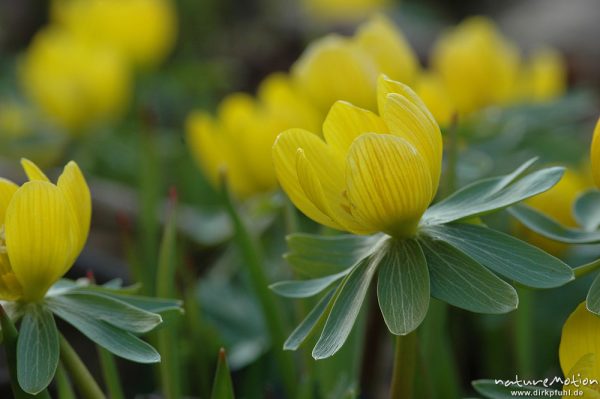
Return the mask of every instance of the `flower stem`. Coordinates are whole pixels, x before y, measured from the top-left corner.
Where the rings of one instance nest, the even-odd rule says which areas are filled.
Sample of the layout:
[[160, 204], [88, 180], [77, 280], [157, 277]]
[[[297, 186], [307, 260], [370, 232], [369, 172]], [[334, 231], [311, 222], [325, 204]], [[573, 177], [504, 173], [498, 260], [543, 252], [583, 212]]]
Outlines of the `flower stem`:
[[57, 387], [58, 399], [76, 399], [76, 397], [72, 387], [69, 379], [63, 365], [59, 363], [56, 373], [55, 378], [56, 383]]
[[534, 292], [524, 287], [518, 287], [517, 290], [519, 298], [519, 307], [515, 313], [515, 342], [516, 356], [519, 375], [532, 378], [534, 370], [534, 354], [533, 348], [534, 344], [533, 325], [533, 312]]
[[396, 336], [396, 346], [394, 360], [393, 372], [390, 393], [390, 399], [411, 399], [413, 396], [413, 389], [415, 372], [417, 348], [417, 333], [414, 331], [404, 336]]
[[124, 399], [125, 397], [115, 360], [113, 355], [105, 349], [99, 346], [97, 346], [100, 364], [105, 385], [111, 399]]
[[63, 364], [70, 375], [73, 383], [79, 392], [82, 398], [87, 399], [105, 399], [105, 395], [99, 387], [87, 368], [73, 348], [64, 337], [65, 336], [60, 335], [60, 357]]
[[226, 180], [223, 175], [222, 183], [223, 193], [226, 207], [234, 226], [235, 239], [245, 261], [245, 266], [265, 317], [271, 340], [273, 350], [282, 378], [285, 389], [289, 398], [294, 397], [296, 382], [295, 368], [292, 355], [281, 350], [286, 339], [283, 314], [275, 297], [268, 287], [268, 280], [263, 269], [263, 257], [260, 249], [237, 211], [226, 184]]
[[579, 278], [599, 269], [600, 269], [600, 259], [591, 262], [574, 268], [573, 271], [576, 278]]

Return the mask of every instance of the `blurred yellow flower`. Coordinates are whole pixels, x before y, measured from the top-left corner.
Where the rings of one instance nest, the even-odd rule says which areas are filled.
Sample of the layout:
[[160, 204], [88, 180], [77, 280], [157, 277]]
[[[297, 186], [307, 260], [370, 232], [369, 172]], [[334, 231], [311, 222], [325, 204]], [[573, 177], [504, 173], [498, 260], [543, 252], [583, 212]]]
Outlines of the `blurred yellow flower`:
[[4, 135], [11, 137], [19, 137], [27, 135], [30, 131], [30, 127], [27, 108], [15, 101], [8, 100], [6, 101], [0, 101], [0, 137]]
[[593, 138], [591, 146], [591, 162], [592, 174], [595, 185], [600, 189], [600, 117], [596, 124], [596, 126], [593, 134]]
[[331, 108], [323, 126], [324, 140], [309, 131], [297, 128], [288, 130], [279, 135], [273, 147], [273, 160], [280, 184], [293, 202], [304, 214], [323, 225], [357, 234], [369, 234], [381, 231], [396, 237], [406, 237], [415, 233], [419, 220], [436, 193], [440, 177], [442, 153], [442, 141], [439, 128], [434, 118], [416, 94], [407, 86], [381, 75], [378, 81], [377, 96], [379, 115], [344, 101], [338, 101]]
[[[559, 356], [561, 368], [566, 378], [575, 378], [582, 382], [584, 378], [600, 380], [600, 336], [598, 333], [600, 330], [600, 318], [587, 310], [585, 302], [582, 302], [568, 318], [563, 327], [559, 350]], [[579, 390], [583, 391], [583, 395], [575, 395], [563, 396], [563, 398], [575, 398], [582, 397], [600, 399], [600, 386], [597, 381], [595, 383], [587, 384], [578, 384], [581, 386], [569, 385], [565, 385], [564, 390]]]
[[38, 33], [24, 56], [20, 70], [20, 75], [25, 91], [35, 104], [53, 121], [59, 126], [75, 133], [91, 124], [120, 115], [127, 103], [130, 91], [131, 79], [128, 69], [117, 54], [103, 47], [90, 46], [88, 42], [74, 36], [59, 28], [49, 27]]
[[552, 100], [560, 96], [565, 93], [567, 84], [567, 74], [565, 62], [561, 54], [555, 50], [550, 48], [542, 48], [536, 50], [522, 68], [520, 79], [520, 85], [521, 95], [524, 100], [529, 100], [535, 102], [542, 102]]
[[0, 299], [7, 300], [35, 301], [41, 299], [52, 285], [70, 269], [86, 242], [89, 230], [91, 211], [91, 202], [90, 193], [85, 179], [76, 163], [70, 162], [64, 169], [56, 184], [52, 184], [40, 169], [33, 163], [24, 159], [22, 165], [30, 181], [20, 187], [8, 180], [0, 178]]
[[177, 25], [175, 9], [171, 0], [55, 0], [53, 4], [53, 12], [54, 20], [76, 36], [89, 42], [115, 49], [125, 58], [138, 65], [146, 66], [159, 64], [168, 54], [176, 41]]
[[440, 37], [435, 45], [431, 56], [433, 69], [441, 76], [458, 110], [462, 115], [490, 105], [502, 105], [514, 99], [520, 64], [520, 59], [518, 51], [514, 44], [503, 37], [492, 21], [484, 17], [471, 17]]
[[[577, 197], [589, 187], [588, 180], [581, 174], [568, 169], [560, 180], [556, 185], [546, 192], [530, 198], [525, 201], [526, 204], [551, 217], [565, 226], [572, 227], [576, 227], [577, 223], [573, 215], [572, 208]], [[519, 224], [518, 229], [519, 234], [526, 240], [532, 244], [556, 256], [561, 256], [568, 249], [568, 245], [544, 237], [534, 232]]]
[[440, 77], [433, 73], [427, 72], [420, 75], [416, 80], [414, 87], [415, 91], [422, 100], [438, 122], [440, 126], [444, 127], [450, 125], [456, 112], [455, 108], [449, 93]]
[[417, 57], [402, 34], [391, 21], [382, 15], [376, 15], [359, 27], [353, 38], [331, 34], [312, 43], [292, 68], [292, 74], [299, 88], [325, 113], [338, 100], [348, 101], [358, 106], [376, 111], [376, 88], [377, 76], [381, 73], [385, 73], [393, 79], [408, 83], [412, 81], [419, 68]]
[[390, 0], [301, 0], [302, 4], [309, 15], [316, 19], [331, 22], [350, 22], [357, 21], [373, 13], [381, 10], [390, 4]]
[[229, 186], [236, 196], [243, 198], [258, 193], [274, 190], [277, 186], [277, 180], [273, 168], [270, 151], [277, 134], [291, 126], [298, 126], [310, 129], [317, 129], [322, 121], [320, 114], [293, 86], [288, 76], [281, 74], [275, 74], [270, 76], [260, 85], [256, 99], [246, 94], [239, 93], [233, 94], [224, 99], [219, 107], [216, 118], [203, 111], [193, 112], [188, 118], [186, 125], [187, 137], [189, 148], [206, 175], [218, 187], [220, 170], [226, 169]]

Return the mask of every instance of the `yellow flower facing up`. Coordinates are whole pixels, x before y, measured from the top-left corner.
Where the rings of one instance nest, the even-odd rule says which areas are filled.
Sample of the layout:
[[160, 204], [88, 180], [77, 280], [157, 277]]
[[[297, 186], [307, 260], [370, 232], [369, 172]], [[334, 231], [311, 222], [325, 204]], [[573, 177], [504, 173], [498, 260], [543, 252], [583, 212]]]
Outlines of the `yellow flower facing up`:
[[560, 96], [565, 93], [567, 84], [567, 74], [565, 62], [561, 54], [557, 51], [551, 48], [545, 48], [537, 49], [525, 63], [520, 74], [520, 84], [521, 96], [524, 101], [542, 102], [552, 100]]
[[591, 148], [591, 160], [592, 174], [595, 185], [600, 189], [600, 117], [596, 124], [595, 130], [594, 130], [592, 143]]
[[433, 69], [441, 76], [458, 110], [462, 114], [469, 113], [490, 105], [503, 105], [514, 98], [520, 63], [519, 53], [515, 45], [503, 37], [491, 20], [483, 17], [473, 17], [464, 21], [450, 31], [442, 35], [435, 45], [431, 56]]
[[21, 66], [20, 77], [26, 92], [32, 100], [45, 114], [59, 126], [71, 132], [76, 133], [93, 123], [116, 117], [122, 112], [127, 103], [131, 86], [131, 78], [127, 67], [120, 57], [112, 51], [103, 47], [90, 46], [88, 42], [74, 36], [59, 28], [49, 27], [37, 34], [25, 55]]
[[[600, 336], [598, 333], [600, 330], [600, 318], [587, 310], [585, 302], [582, 302], [568, 318], [563, 327], [559, 350], [559, 356], [561, 368], [566, 378], [576, 378], [582, 381], [586, 378], [590, 380], [600, 380]], [[600, 386], [598, 382], [585, 385], [581, 383], [579, 387], [565, 385], [564, 390], [582, 390], [584, 395], [572, 396], [563, 396], [563, 398], [575, 398], [582, 397], [594, 399], [600, 399]]]
[[324, 114], [338, 100], [348, 101], [358, 106], [375, 111], [377, 107], [376, 92], [377, 75], [384, 73], [392, 79], [408, 83], [414, 79], [419, 68], [417, 57], [402, 34], [391, 21], [382, 15], [376, 15], [359, 27], [353, 38], [336, 35], [329, 35], [312, 43], [292, 68], [292, 75], [298, 86]]
[[208, 178], [218, 187], [220, 170], [226, 170], [229, 185], [235, 196], [243, 198], [258, 193], [272, 191], [278, 186], [270, 154], [273, 143], [280, 132], [292, 126], [299, 126], [308, 129], [317, 129], [322, 119], [319, 112], [293, 87], [288, 76], [281, 74], [274, 74], [267, 78], [259, 87], [257, 99], [242, 93], [232, 94], [223, 100], [219, 107], [216, 118], [203, 111], [193, 112], [188, 118], [186, 126], [188, 144], [192, 153]]
[[177, 30], [176, 13], [171, 0], [54, 0], [53, 11], [55, 21], [67, 29], [74, 35], [90, 42], [115, 49], [125, 58], [138, 65], [145, 66], [155, 65], [162, 61], [171, 50], [175, 42]]
[[[553, 187], [549, 190], [536, 196], [527, 199], [525, 203], [543, 213], [550, 216], [564, 226], [573, 227], [577, 227], [577, 222], [574, 217], [572, 209], [574, 203], [578, 196], [584, 192], [589, 186], [588, 180], [581, 174], [571, 170], [567, 170], [560, 181]], [[539, 234], [532, 231], [521, 225], [519, 225], [518, 229], [521, 236], [529, 242], [556, 256], [561, 256], [568, 248], [568, 244], [564, 244], [544, 237]]]
[[430, 112], [414, 92], [406, 85], [389, 79], [382, 75], [378, 80], [377, 95], [379, 114], [363, 109], [344, 101], [338, 101], [331, 108], [323, 126], [323, 140], [318, 135], [302, 129], [290, 129], [280, 134], [273, 147], [273, 159], [278, 178], [283, 188], [293, 202], [304, 214], [323, 225], [357, 234], [370, 234], [376, 232], [384, 232], [395, 237], [407, 237], [414, 234], [421, 217], [435, 195], [440, 177], [442, 153], [442, 141], [439, 127]]
[[30, 180], [20, 187], [8, 180], [0, 178], [0, 299], [15, 301], [35, 301], [43, 298], [48, 289], [70, 269], [86, 242], [89, 230], [91, 213], [91, 202], [90, 193], [85, 179], [76, 163], [70, 162], [64, 169], [56, 184], [51, 183], [44, 173], [34, 164], [26, 159], [21, 163]]

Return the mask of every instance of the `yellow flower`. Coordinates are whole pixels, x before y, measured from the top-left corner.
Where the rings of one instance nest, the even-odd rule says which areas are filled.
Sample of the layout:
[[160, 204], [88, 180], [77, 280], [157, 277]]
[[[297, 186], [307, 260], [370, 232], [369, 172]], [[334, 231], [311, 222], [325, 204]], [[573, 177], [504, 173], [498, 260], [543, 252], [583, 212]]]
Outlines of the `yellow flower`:
[[433, 69], [441, 76], [458, 110], [462, 114], [469, 113], [490, 105], [502, 105], [514, 99], [520, 63], [518, 51], [514, 44], [505, 39], [497, 29], [491, 20], [483, 17], [473, 17], [466, 20], [450, 31], [442, 35], [435, 45], [431, 56]]
[[594, 132], [593, 137], [591, 148], [591, 160], [592, 174], [594, 181], [595, 185], [600, 189], [600, 118], [599, 118], [596, 125]]
[[35, 301], [41, 299], [52, 285], [70, 269], [86, 242], [89, 230], [91, 211], [90, 193], [84, 177], [76, 163], [70, 162], [64, 169], [56, 184], [52, 184], [40, 169], [33, 163], [24, 159], [22, 165], [30, 181], [20, 187], [8, 180], [0, 178], [0, 299], [7, 300]]
[[334, 22], [356, 21], [360, 19], [384, 8], [389, 5], [390, 0], [302, 0], [303, 6], [310, 15], [317, 19]]
[[390, 78], [408, 83], [413, 79], [419, 68], [416, 56], [400, 31], [384, 15], [376, 15], [360, 27], [353, 38], [344, 37], [337, 35], [329, 35], [312, 43], [292, 68], [292, 74], [299, 88], [325, 113], [335, 101], [344, 100], [370, 110], [376, 110], [376, 88], [377, 76], [381, 73], [387, 74]]
[[73, 34], [90, 42], [116, 49], [122, 56], [138, 65], [156, 65], [166, 57], [174, 45], [177, 31], [176, 16], [175, 10], [170, 0], [56, 0], [53, 5], [54, 19]]
[[454, 117], [456, 111], [449, 93], [440, 77], [433, 73], [422, 73], [414, 84], [415, 91], [423, 101], [438, 122], [440, 126], [444, 127], [450, 125]]
[[396, 237], [411, 236], [416, 230], [419, 220], [436, 193], [440, 176], [442, 153], [442, 142], [439, 128], [434, 118], [416, 94], [406, 85], [389, 79], [382, 75], [379, 79], [377, 91], [379, 115], [344, 101], [338, 101], [332, 107], [323, 125], [324, 140], [309, 131], [301, 129], [290, 129], [280, 134], [273, 147], [273, 160], [280, 184], [293, 202], [304, 214], [323, 225], [357, 234], [369, 234], [381, 231]]
[[294, 88], [288, 77], [282, 74], [273, 74], [260, 85], [256, 99], [247, 94], [237, 93], [229, 96], [220, 103], [216, 119], [204, 111], [193, 112], [188, 118], [186, 126], [188, 144], [192, 153], [208, 178], [218, 187], [220, 170], [226, 169], [229, 186], [236, 196], [244, 198], [258, 193], [274, 190], [277, 186], [277, 180], [273, 168], [270, 151], [277, 134], [293, 125], [315, 130], [321, 123], [320, 113]]
[[535, 51], [531, 57], [523, 67], [520, 78], [521, 86], [521, 96], [526, 100], [537, 102], [542, 102], [554, 99], [562, 95], [566, 91], [567, 81], [567, 75], [565, 62], [561, 54], [555, 50], [550, 48], [543, 48]]
[[[570, 227], [576, 227], [577, 223], [573, 215], [572, 208], [573, 204], [578, 196], [589, 186], [586, 178], [580, 174], [570, 170], [567, 170], [562, 178], [556, 185], [546, 192], [530, 198], [525, 201], [526, 204], [553, 218], [563, 225]], [[529, 242], [536, 246], [541, 248], [550, 253], [557, 256], [563, 255], [568, 248], [568, 245], [544, 237], [528, 229], [521, 225], [519, 225], [520, 234]]]
[[[600, 378], [600, 336], [597, 331], [600, 331], [600, 318], [587, 310], [585, 302], [580, 304], [572, 314], [568, 318], [563, 327], [559, 350], [559, 355], [561, 368], [566, 378], [577, 378], [581, 380], [585, 378], [599, 380]], [[581, 386], [577, 388], [573, 385], [565, 385], [564, 389], [573, 391], [575, 388], [584, 392], [583, 396], [562, 396], [566, 398], [584, 397], [600, 399], [600, 386], [597, 381], [596, 383]]]
[[112, 118], [120, 114], [127, 103], [131, 84], [129, 72], [119, 56], [113, 52], [104, 48], [91, 46], [86, 42], [58, 28], [53, 27], [42, 30], [34, 39], [24, 57], [20, 72], [22, 83], [28, 95], [47, 116], [61, 127], [75, 133], [96, 122]]

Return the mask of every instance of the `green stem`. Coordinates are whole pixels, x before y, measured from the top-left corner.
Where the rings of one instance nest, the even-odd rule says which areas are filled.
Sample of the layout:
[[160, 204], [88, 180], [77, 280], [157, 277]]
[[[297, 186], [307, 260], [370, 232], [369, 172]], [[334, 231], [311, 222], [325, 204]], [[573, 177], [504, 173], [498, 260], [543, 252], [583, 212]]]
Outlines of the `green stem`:
[[234, 226], [236, 242], [242, 253], [252, 285], [263, 311], [269, 332], [274, 352], [288, 397], [293, 398], [297, 381], [292, 355], [281, 350], [286, 339], [283, 314], [273, 293], [268, 289], [268, 280], [263, 269], [263, 257], [260, 250], [237, 211], [229, 192], [225, 179], [223, 177], [223, 193], [226, 207]]
[[0, 323], [2, 330], [3, 339], [9, 371], [11, 387], [15, 399], [30, 399], [34, 398], [45, 399], [52, 399], [46, 389], [36, 395], [29, 394], [22, 390], [18, 382], [17, 373], [17, 345], [18, 333], [16, 328], [9, 315], [5, 312], [4, 308], [0, 304]]
[[73, 383], [77, 389], [82, 398], [87, 399], [106, 399], [105, 395], [99, 387], [87, 368], [73, 348], [64, 337], [65, 336], [60, 335], [60, 357], [63, 364], [70, 375]]
[[69, 379], [63, 365], [59, 363], [56, 373], [55, 378], [57, 389], [59, 399], [76, 399], [76, 397], [72, 387]]
[[533, 331], [533, 306], [534, 292], [525, 288], [519, 287], [517, 289], [519, 300], [519, 307], [515, 314], [515, 343], [517, 366], [519, 374], [528, 377], [533, 377], [533, 363], [534, 358], [533, 351], [534, 340]]
[[579, 278], [599, 269], [600, 269], [600, 259], [591, 262], [574, 268], [573, 270], [575, 277], [575, 278]]
[[455, 121], [449, 128], [447, 137], [448, 137], [446, 148], [447, 148], [447, 163], [445, 192], [445, 196], [452, 194], [456, 190], [458, 178], [458, 173], [457, 173], [459, 149], [458, 140], [458, 127]]
[[97, 346], [98, 353], [103, 377], [110, 399], [124, 399], [125, 397], [115, 360], [113, 355], [105, 349], [99, 346]]
[[396, 346], [394, 360], [393, 372], [390, 393], [390, 399], [411, 399], [413, 395], [414, 378], [415, 374], [416, 359], [417, 333], [414, 331], [405, 336], [396, 336]]

